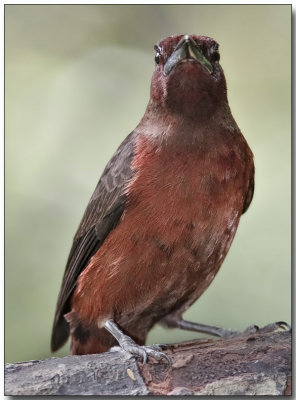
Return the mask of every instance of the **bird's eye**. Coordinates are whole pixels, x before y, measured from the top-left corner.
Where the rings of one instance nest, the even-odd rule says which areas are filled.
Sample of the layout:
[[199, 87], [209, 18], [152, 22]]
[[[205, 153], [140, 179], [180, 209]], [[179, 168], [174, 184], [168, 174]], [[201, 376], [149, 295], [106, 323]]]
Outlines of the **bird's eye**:
[[159, 46], [155, 45], [154, 47], [155, 53], [156, 51], [155, 56], [155, 63], [158, 64], [159, 64], [160, 61], [161, 49]]
[[210, 49], [210, 58], [212, 62], [218, 62], [220, 59], [220, 54], [218, 49], [219, 47], [217, 43], [215, 43]]

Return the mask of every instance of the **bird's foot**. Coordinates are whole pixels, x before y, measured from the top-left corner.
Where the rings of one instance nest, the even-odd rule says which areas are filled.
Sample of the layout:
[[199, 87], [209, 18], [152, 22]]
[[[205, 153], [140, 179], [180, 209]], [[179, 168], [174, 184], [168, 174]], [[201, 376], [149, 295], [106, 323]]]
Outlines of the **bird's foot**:
[[226, 339], [229, 338], [233, 338], [247, 336], [254, 334], [269, 333], [280, 331], [287, 331], [291, 330], [291, 327], [286, 322], [280, 321], [278, 322], [271, 323], [261, 328], [260, 327], [256, 325], [252, 325], [247, 328], [243, 331], [238, 331], [220, 328], [219, 329], [219, 336]]
[[[108, 320], [105, 324], [105, 328], [114, 336], [120, 345], [120, 349], [126, 352], [139, 358], [144, 365], [147, 361], [148, 357], [154, 358], [155, 360], [159, 361], [164, 358], [170, 365], [171, 360], [164, 352], [160, 351], [161, 347], [156, 345], [148, 346], [142, 346], [137, 344], [132, 338], [125, 334], [121, 331], [113, 320]], [[117, 346], [113, 347], [111, 351], [119, 350]]]
[[164, 352], [160, 351], [160, 347], [156, 345], [148, 346], [142, 346], [135, 343], [129, 336], [120, 342], [120, 346], [115, 346], [109, 350], [112, 351], [122, 351], [136, 357], [140, 359], [143, 364], [147, 363], [148, 357], [150, 357], [158, 361], [165, 359], [170, 365], [171, 361], [170, 358]]
[[269, 324], [262, 328], [260, 328], [256, 325], [252, 325], [243, 331], [238, 331], [214, 326], [206, 325], [194, 322], [184, 320], [178, 316], [173, 315], [169, 315], [160, 322], [165, 326], [171, 328], [177, 328], [206, 334], [220, 337], [225, 339], [250, 335], [252, 334], [272, 332], [279, 330], [289, 330], [292, 328], [286, 323], [281, 321]]
[[115, 346], [110, 349], [111, 352], [118, 351], [122, 351], [136, 357], [140, 359], [144, 365], [147, 361], [148, 357], [150, 357], [158, 361], [162, 360], [160, 359], [164, 359], [170, 364], [171, 362], [170, 357], [165, 354], [164, 352], [160, 351], [160, 347], [156, 345], [150, 346], [143, 346], [136, 344], [132, 339], [129, 341], [122, 342], [121, 341], [120, 346]]

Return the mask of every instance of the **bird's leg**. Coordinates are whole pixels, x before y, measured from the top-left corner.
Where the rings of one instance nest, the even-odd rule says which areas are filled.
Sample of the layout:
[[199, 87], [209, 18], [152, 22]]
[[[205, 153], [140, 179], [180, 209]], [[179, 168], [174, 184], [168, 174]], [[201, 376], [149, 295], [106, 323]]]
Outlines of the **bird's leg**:
[[206, 325], [188, 321], [183, 320], [179, 315], [168, 315], [162, 319], [160, 323], [164, 326], [170, 328], [176, 328], [203, 333], [224, 338], [230, 338], [244, 336], [256, 333], [261, 333], [272, 332], [279, 329], [287, 330], [291, 329], [287, 323], [283, 322], [277, 322], [269, 324], [262, 328], [260, 328], [256, 325], [252, 325], [243, 331], [237, 331], [214, 326]]
[[170, 364], [170, 359], [165, 353], [161, 352], [157, 346], [143, 346], [139, 345], [130, 337], [122, 332], [117, 325], [111, 318], [104, 323], [104, 327], [109, 331], [118, 342], [121, 348], [125, 351], [133, 355], [138, 356], [142, 359], [143, 364], [147, 362], [147, 357], [149, 356], [157, 360], [166, 359]]

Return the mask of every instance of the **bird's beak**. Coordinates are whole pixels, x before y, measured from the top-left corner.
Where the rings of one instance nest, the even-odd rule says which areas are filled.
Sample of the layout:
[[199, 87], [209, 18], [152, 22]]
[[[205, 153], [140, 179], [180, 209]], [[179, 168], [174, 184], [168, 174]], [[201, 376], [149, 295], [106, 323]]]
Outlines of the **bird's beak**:
[[177, 64], [181, 61], [187, 59], [192, 59], [197, 61], [207, 69], [209, 73], [213, 73], [213, 68], [211, 64], [199, 49], [196, 43], [189, 34], [185, 34], [181, 39], [171, 55], [168, 59], [164, 67], [164, 75], [168, 75]]

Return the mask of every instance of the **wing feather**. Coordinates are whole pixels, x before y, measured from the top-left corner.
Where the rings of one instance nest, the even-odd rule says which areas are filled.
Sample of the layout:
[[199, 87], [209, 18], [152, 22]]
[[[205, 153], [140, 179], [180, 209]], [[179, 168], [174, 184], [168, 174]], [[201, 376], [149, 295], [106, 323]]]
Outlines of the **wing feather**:
[[82, 271], [86, 268], [90, 259], [102, 244], [109, 233], [118, 223], [123, 212], [126, 199], [125, 188], [133, 174], [131, 166], [134, 149], [135, 134], [133, 131], [122, 143], [107, 165], [96, 187], [84, 214], [74, 238], [71, 250], [68, 259], [57, 304], [52, 333], [51, 346], [52, 351], [56, 350], [64, 344], [69, 335], [69, 326], [63, 315], [70, 311], [70, 300], [77, 283], [77, 280]]
[[245, 199], [244, 205], [242, 213], [245, 213], [249, 207], [252, 201], [254, 193], [255, 181], [254, 183], [255, 168], [253, 163], [252, 167], [249, 182], [248, 190], [247, 195]]

